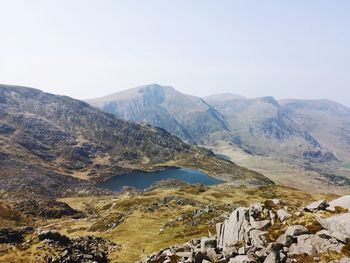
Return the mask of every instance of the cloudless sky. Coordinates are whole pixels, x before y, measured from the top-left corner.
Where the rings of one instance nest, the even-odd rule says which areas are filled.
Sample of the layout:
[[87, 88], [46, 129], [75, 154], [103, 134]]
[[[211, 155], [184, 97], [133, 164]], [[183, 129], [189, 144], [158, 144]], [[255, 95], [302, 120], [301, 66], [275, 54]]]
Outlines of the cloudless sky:
[[185, 93], [201, 96], [217, 93], [230, 92], [250, 97], [272, 95], [278, 98], [329, 98], [350, 106], [350, 1], [344, 0], [158, 0], [0, 0], [1, 19], [0, 28], [0, 83], [30, 86], [52, 93], [68, 95], [80, 99], [97, 97], [144, 84], [155, 83], [172, 86]]

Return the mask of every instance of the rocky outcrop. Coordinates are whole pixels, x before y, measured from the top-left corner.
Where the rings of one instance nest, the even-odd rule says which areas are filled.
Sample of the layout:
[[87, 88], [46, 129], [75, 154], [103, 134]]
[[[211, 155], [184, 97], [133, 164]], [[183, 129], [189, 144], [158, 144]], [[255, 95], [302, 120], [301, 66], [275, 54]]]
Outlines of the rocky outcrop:
[[339, 207], [350, 210], [350, 195], [345, 195], [347, 196], [343, 196], [330, 202], [329, 201], [329, 206], [332, 208]]
[[[247, 244], [258, 245], [264, 245], [265, 241], [263, 237], [265, 233], [264, 231], [271, 225], [271, 220], [270, 215], [266, 209], [265, 210], [261, 204], [255, 204], [249, 208], [241, 207], [235, 210], [225, 222], [217, 224], [216, 228], [217, 230], [218, 248], [224, 248], [236, 244], [241, 241], [245, 241]], [[259, 218], [266, 218], [266, 220], [256, 220]]]
[[56, 231], [39, 231], [38, 236], [39, 240], [44, 241], [44, 243], [49, 245], [59, 252], [59, 256], [56, 257], [52, 256], [46, 256], [45, 259], [47, 263], [70, 263], [74, 262], [95, 263], [106, 263], [110, 262], [108, 258], [108, 251], [117, 249], [116, 245], [106, 239], [100, 237], [88, 236], [80, 237], [75, 239], [71, 239], [67, 236], [63, 235]]
[[313, 212], [319, 210], [324, 210], [330, 205], [324, 200], [321, 200], [314, 202], [307, 206], [305, 208], [306, 211]]
[[[142, 263], [179, 262], [206, 263], [210, 262], [225, 263], [271, 263], [284, 262], [288, 263], [295, 262], [320, 262], [320, 257], [331, 254], [336, 255], [340, 259], [332, 262], [347, 262], [350, 251], [347, 243], [350, 239], [350, 213], [340, 214], [324, 219], [318, 217], [330, 213], [325, 210], [328, 206], [327, 202], [323, 200], [312, 203], [305, 208], [293, 213], [291, 208], [284, 205], [278, 200], [269, 200], [264, 203], [254, 204], [248, 207], [240, 207], [234, 210], [225, 221], [216, 225], [216, 236], [212, 236], [195, 239], [181, 246], [167, 248], [146, 258]], [[290, 223], [302, 221], [304, 215], [305, 219], [316, 216], [321, 224], [319, 231], [315, 231], [316, 227], [310, 224], [310, 229], [304, 225]], [[280, 228], [285, 230], [274, 240], [269, 235]]]
[[331, 236], [343, 242], [346, 242], [346, 240], [350, 239], [350, 213], [344, 213], [346, 214], [342, 214], [331, 217], [326, 219], [318, 218], [319, 223], [326, 229], [327, 229]]
[[19, 231], [11, 229], [0, 229], [0, 244], [3, 243], [18, 243], [22, 242], [24, 238], [22, 233]]
[[28, 215], [37, 217], [52, 218], [60, 218], [66, 216], [72, 216], [76, 218], [83, 216], [81, 212], [75, 210], [65, 203], [51, 199], [52, 200], [34, 199], [29, 199], [25, 200], [21, 200], [16, 203], [15, 209]]

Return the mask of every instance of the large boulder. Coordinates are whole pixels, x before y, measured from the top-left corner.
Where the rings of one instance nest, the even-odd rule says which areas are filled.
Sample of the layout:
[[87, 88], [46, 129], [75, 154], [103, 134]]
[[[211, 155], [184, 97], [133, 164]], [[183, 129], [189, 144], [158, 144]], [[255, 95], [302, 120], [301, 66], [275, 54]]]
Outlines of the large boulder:
[[301, 254], [305, 254], [310, 255], [326, 253], [326, 252], [333, 251], [340, 253], [342, 248], [345, 245], [337, 243], [335, 244], [326, 239], [321, 238], [320, 236], [314, 235], [310, 235], [304, 234], [297, 237], [297, 243], [292, 244], [289, 248], [289, 255]]
[[218, 223], [216, 229], [217, 229], [217, 233], [218, 247], [222, 248], [228, 246], [234, 245], [243, 240], [248, 240], [247, 233], [251, 228], [249, 221], [249, 209], [245, 207], [240, 207], [233, 211], [229, 218], [223, 223]]
[[296, 238], [293, 236], [285, 234], [282, 234], [276, 241], [276, 243], [281, 245], [284, 246], [288, 247], [292, 244], [296, 242]]
[[326, 229], [327, 229], [330, 235], [335, 238], [345, 243], [347, 239], [350, 239], [350, 212], [348, 213], [341, 214], [339, 215], [333, 216], [327, 219], [317, 218], [318, 222]]
[[348, 209], [350, 212], [350, 195], [346, 195], [334, 200], [329, 203], [330, 207], [334, 208], [338, 206], [339, 207], [343, 207], [341, 208]]
[[263, 204], [257, 203], [249, 207], [240, 207], [233, 211], [229, 218], [222, 223], [217, 224], [216, 228], [217, 234], [217, 243], [219, 248], [231, 247], [237, 244], [242, 241], [249, 244], [260, 246], [266, 244], [263, 235], [265, 234], [264, 230], [268, 229], [271, 225], [271, 218], [270, 214], [267, 209], [264, 209]]
[[303, 234], [307, 234], [309, 232], [307, 228], [302, 225], [293, 225], [288, 227], [285, 233], [287, 236], [291, 236], [295, 237]]
[[321, 200], [314, 202], [307, 206], [305, 208], [306, 211], [313, 212], [320, 210], [324, 210], [330, 205], [324, 200]]

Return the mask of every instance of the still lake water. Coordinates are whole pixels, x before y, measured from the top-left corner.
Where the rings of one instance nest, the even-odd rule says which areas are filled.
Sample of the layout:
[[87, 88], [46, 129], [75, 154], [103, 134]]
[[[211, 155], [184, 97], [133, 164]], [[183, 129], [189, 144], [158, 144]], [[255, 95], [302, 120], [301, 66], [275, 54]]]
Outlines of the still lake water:
[[168, 179], [177, 179], [192, 184], [200, 183], [206, 185], [213, 185], [223, 182], [214, 178], [210, 177], [206, 174], [195, 170], [182, 168], [179, 169], [175, 168], [167, 168], [167, 169], [159, 171], [147, 173], [148, 172], [134, 172], [126, 174], [120, 175], [115, 176], [99, 184], [96, 186], [106, 188], [110, 190], [118, 192], [122, 190], [124, 186], [129, 186], [137, 188], [142, 190], [147, 188], [157, 181]]

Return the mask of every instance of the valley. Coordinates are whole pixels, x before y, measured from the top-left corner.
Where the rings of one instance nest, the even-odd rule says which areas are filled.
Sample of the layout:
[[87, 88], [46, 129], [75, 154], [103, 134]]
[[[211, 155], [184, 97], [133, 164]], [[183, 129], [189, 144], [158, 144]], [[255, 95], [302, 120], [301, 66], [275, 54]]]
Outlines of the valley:
[[153, 0], [0, 0], [1, 15], [0, 36], [0, 263], [350, 263], [350, 1], [340, 0], [329, 1], [227, 0], [218, 1], [182, 0], [175, 1]]
[[245, 167], [263, 174], [279, 184], [315, 191], [346, 192], [350, 185], [350, 172], [344, 168], [342, 164], [350, 161], [350, 146], [348, 138], [350, 131], [350, 109], [333, 101], [325, 100], [277, 100], [272, 97], [264, 97], [251, 99], [230, 93], [214, 95], [202, 98], [184, 94], [171, 87], [151, 84], [127, 90], [96, 99], [86, 100], [90, 104], [124, 119], [154, 125], [162, 128], [186, 141], [202, 146], [217, 153], [230, 156], [231, 160]]
[[87, 191], [92, 193], [101, 194], [104, 190], [94, 187], [95, 182], [102, 181], [114, 176], [139, 170], [146, 171], [155, 171], [170, 167], [188, 168], [202, 171], [211, 176], [239, 185], [263, 185], [273, 183], [269, 179], [258, 173], [239, 166], [234, 163], [215, 156], [212, 152], [200, 147], [187, 144], [175, 136], [162, 129], [153, 127], [147, 124], [139, 124], [118, 119], [112, 115], [96, 109], [83, 102], [64, 96], [53, 95], [29, 88], [1, 85], [0, 90], [0, 164], [3, 169], [0, 178], [0, 190], [18, 195], [28, 191], [32, 194], [47, 197], [55, 197]]
[[[280, 219], [263, 234], [264, 245], [272, 247], [287, 224], [301, 224], [311, 229], [310, 243], [322, 229], [317, 221], [318, 215], [325, 219], [346, 213], [348, 208], [337, 207], [332, 210], [321, 210], [314, 215], [302, 208], [319, 199], [330, 201], [349, 193], [347, 161], [345, 155], [334, 155], [314, 139], [310, 131], [298, 127], [286, 116], [266, 121], [266, 116], [276, 114], [276, 102], [269, 97], [248, 103], [259, 104], [259, 111], [264, 111], [261, 127], [252, 124], [253, 117], [247, 118], [245, 123], [229, 118], [202, 99], [192, 98], [190, 103], [198, 104], [200, 108], [192, 107], [189, 116], [180, 114], [184, 104], [174, 108], [185, 120], [192, 120], [185, 130], [197, 131], [184, 141], [162, 127], [155, 127], [144, 121], [124, 120], [81, 101], [24, 87], [0, 85], [0, 237], [0, 262], [50, 263], [95, 262], [102, 263], [113, 262], [124, 263], [135, 262], [150, 263], [167, 262], [164, 257], [173, 258], [173, 262], [180, 262], [181, 257], [194, 262], [202, 263], [209, 256], [198, 251], [198, 246], [191, 245], [190, 255], [200, 258], [190, 260], [184, 244], [209, 239], [220, 240], [216, 226], [238, 211], [248, 209], [258, 202], [268, 209], [270, 224], [282, 210], [290, 216], [286, 222]], [[278, 251], [291, 260], [299, 257], [315, 262], [316, 254], [324, 263], [349, 255], [347, 243], [341, 240], [334, 243], [334, 251], [319, 251], [312, 257]], [[241, 257], [251, 257], [250, 247], [243, 247], [244, 252], [223, 252], [221, 247], [214, 247], [223, 262], [231, 262]], [[254, 254], [254, 262], [263, 262], [276, 253]], [[250, 136], [241, 132], [253, 125]], [[329, 241], [322, 239], [325, 244], [333, 249]], [[241, 136], [231, 134], [234, 129]], [[213, 258], [208, 262], [220, 262]], [[201, 127], [196, 126], [197, 122], [203, 123]], [[271, 205], [279, 200], [277, 206]], [[232, 99], [244, 99], [236, 96]]]

